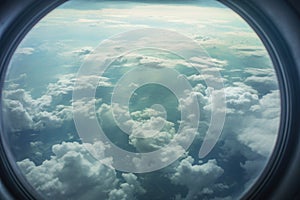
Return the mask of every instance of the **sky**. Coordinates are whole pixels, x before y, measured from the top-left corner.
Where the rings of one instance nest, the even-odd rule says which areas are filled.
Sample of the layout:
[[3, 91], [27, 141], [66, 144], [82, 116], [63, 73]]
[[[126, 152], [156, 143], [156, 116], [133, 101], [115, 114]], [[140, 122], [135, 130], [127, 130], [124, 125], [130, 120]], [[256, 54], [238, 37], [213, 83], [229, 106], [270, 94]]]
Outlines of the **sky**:
[[[69, 1], [51, 12], [33, 27], [18, 47], [10, 63], [2, 95], [4, 118], [7, 140], [18, 167], [29, 183], [46, 199], [177, 199], [236, 199], [248, 191], [265, 168], [276, 143], [280, 117], [280, 96], [276, 74], [267, 51], [257, 35], [238, 15], [218, 2], [206, 1], [171, 2], [109, 1]], [[212, 149], [207, 155], [199, 158], [199, 150], [205, 139], [219, 131], [220, 135]]]

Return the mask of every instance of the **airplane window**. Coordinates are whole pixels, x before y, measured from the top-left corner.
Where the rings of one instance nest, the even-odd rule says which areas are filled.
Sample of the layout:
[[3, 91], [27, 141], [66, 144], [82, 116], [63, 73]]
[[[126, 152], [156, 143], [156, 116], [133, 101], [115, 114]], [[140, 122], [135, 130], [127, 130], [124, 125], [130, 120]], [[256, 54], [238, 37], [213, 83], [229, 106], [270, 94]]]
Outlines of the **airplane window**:
[[88, 1], [74, 0], [59, 6], [38, 22], [26, 36], [15, 51], [5, 75], [1, 96], [3, 132], [1, 136], [6, 144], [5, 149], [12, 163], [31, 189], [36, 191], [41, 199], [141, 199], [145, 200], [166, 199], [239, 199], [248, 192], [265, 170], [276, 144], [280, 124], [281, 104], [279, 86], [275, 70], [268, 52], [257, 34], [242, 18], [229, 8], [216, 1], [149, 2], [135, 1]]

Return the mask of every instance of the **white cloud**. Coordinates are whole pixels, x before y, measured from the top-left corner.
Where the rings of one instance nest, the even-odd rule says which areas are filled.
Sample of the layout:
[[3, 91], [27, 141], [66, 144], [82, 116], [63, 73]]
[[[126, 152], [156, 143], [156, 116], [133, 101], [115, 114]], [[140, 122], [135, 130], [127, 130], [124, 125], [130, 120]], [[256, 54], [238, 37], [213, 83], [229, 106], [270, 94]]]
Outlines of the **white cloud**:
[[[159, 116], [163, 113], [161, 113], [156, 109], [151, 108], [147, 108], [143, 110], [131, 113], [133, 118], [123, 123], [133, 127], [130, 129], [128, 142], [139, 152], [145, 153], [146, 152], [151, 152], [163, 149], [163, 151], [157, 152], [156, 162], [160, 162], [165, 163], [170, 161], [170, 158], [179, 157], [183, 155], [186, 151], [184, 147], [188, 148], [189, 143], [192, 142], [193, 137], [198, 134], [197, 130], [188, 123], [183, 121], [177, 122], [181, 124], [182, 128], [180, 133], [177, 132], [175, 128], [175, 124]], [[111, 114], [111, 106], [106, 104], [102, 104], [97, 113], [100, 113], [100, 118], [104, 119], [108, 122], [103, 123], [103, 126], [113, 126], [117, 125], [110, 122], [114, 120]], [[144, 166], [143, 159], [135, 159], [131, 160], [137, 168]], [[119, 109], [118, 112], [127, 112], [119, 106], [115, 106]], [[118, 125], [120, 129], [120, 124], [118, 124]]]
[[268, 54], [264, 46], [263, 45], [251, 46], [247, 44], [240, 44], [232, 47], [230, 48], [235, 50], [236, 54], [242, 57], [251, 56], [255, 57], [259, 57], [268, 56]]
[[[227, 81], [227, 80], [221, 77], [218, 77], [207, 70], [202, 70], [202, 73], [198, 75], [194, 74], [188, 77], [188, 80], [195, 81], [205, 81], [209, 83], [216, 83], [221, 84]], [[206, 73], [207, 71], [208, 73], [208, 74]]]
[[[230, 137], [230, 140], [237, 140], [241, 145], [245, 145], [247, 147], [253, 152], [258, 154], [266, 158], [268, 158], [273, 150], [277, 138], [280, 119], [280, 97], [279, 90], [274, 90], [260, 98], [257, 96], [257, 92], [250, 87], [243, 84], [238, 84], [244, 87], [231, 87], [226, 90], [227, 99], [226, 100], [228, 108], [227, 109], [227, 120], [223, 132], [225, 139]], [[248, 150], [239, 145], [225, 141], [230, 147], [231, 151], [237, 152], [236, 149], [247, 157], [247, 152]], [[228, 157], [232, 155], [232, 153], [228, 153]], [[242, 117], [238, 116], [242, 115]]]
[[243, 70], [243, 72], [248, 73], [252, 76], [272, 76], [276, 75], [273, 73], [275, 72], [274, 68], [270, 67], [268, 68], [247, 68]]
[[178, 59], [171, 58], [173, 59], [166, 58], [162, 58], [150, 56], [144, 56], [140, 55], [139, 57], [138, 55], [139, 60], [139, 64], [143, 66], [150, 67], [160, 68], [163, 67], [173, 68], [179, 65], [182, 65], [186, 67], [190, 67], [190, 66], [185, 60], [177, 58]]
[[[61, 59], [69, 61], [68, 62], [68, 64], [73, 65], [81, 65], [84, 60], [87, 59], [90, 54], [94, 51], [94, 47], [90, 46], [84, 46], [74, 47], [70, 45], [69, 45], [67, 40], [66, 40], [62, 42], [62, 48], [59, 52], [58, 50], [58, 55], [62, 57]], [[65, 43], [67, 44], [64, 44]]]
[[222, 40], [216, 37], [211, 37], [201, 36], [197, 36], [193, 39], [201, 45], [205, 46], [206, 47], [219, 47], [223, 46], [227, 44], [225, 40]]
[[[75, 142], [64, 143], [55, 145], [51, 148], [54, 154], [49, 160], [45, 160], [41, 165], [37, 165], [28, 159], [23, 160], [17, 163], [31, 185], [40, 193], [52, 199], [92, 199], [116, 199], [118, 196], [121, 199], [135, 199], [137, 195], [145, 193], [137, 178], [134, 174], [122, 174], [123, 179], [118, 178], [115, 170], [106, 166], [100, 161], [94, 159], [83, 145]], [[99, 142], [90, 147], [103, 151], [104, 145]]]
[[221, 70], [219, 69], [221, 68], [228, 65], [228, 62], [225, 60], [221, 60], [219, 59], [206, 56], [207, 57], [193, 57], [189, 59], [192, 63], [194, 65], [201, 68], [201, 69], [212, 68], [216, 70], [217, 71]]
[[89, 54], [93, 51], [93, 47], [86, 46], [88, 47], [83, 47], [80, 49], [72, 51], [73, 54], [81, 56], [85, 56]]
[[244, 82], [245, 82], [245, 84], [249, 85], [256, 89], [256, 90], [262, 94], [265, 94], [269, 92], [278, 88], [278, 82], [275, 74], [273, 71], [273, 73], [266, 76], [251, 76], [246, 78]]
[[259, 100], [259, 104], [251, 107], [251, 110], [255, 111], [257, 115], [247, 117], [243, 120], [248, 124], [247, 128], [243, 129], [238, 136], [238, 140], [242, 143], [250, 147], [252, 151], [256, 152], [266, 157], [268, 157], [273, 150], [278, 133], [280, 118], [280, 104], [279, 91], [277, 90], [264, 96]]
[[57, 81], [53, 83], [49, 83], [47, 87], [47, 94], [51, 96], [56, 96], [69, 94], [74, 89], [75, 75], [73, 74], [66, 74], [64, 75], [59, 77]]
[[18, 131], [25, 129], [40, 129], [46, 127], [57, 127], [61, 125], [64, 120], [68, 120], [70, 116], [69, 114], [68, 107], [58, 108], [50, 111], [46, 108], [51, 106], [52, 96], [44, 95], [37, 99], [33, 99], [30, 93], [23, 89], [13, 89], [9, 90], [3, 90], [4, 113], [8, 121], [9, 119], [8, 125], [11, 130]]
[[39, 141], [34, 141], [36, 142], [30, 142], [31, 149], [32, 148], [39, 147], [43, 145], [43, 142]]
[[[128, 131], [125, 133], [129, 134], [129, 143], [135, 147], [138, 152], [144, 152], [153, 151], [162, 148], [166, 145], [170, 143], [176, 133], [175, 127], [174, 123], [170, 122], [165, 119], [165, 113], [153, 108], [146, 108], [146, 109], [130, 113], [132, 118], [122, 122], [122, 124], [119, 123], [118, 125], [123, 127], [124, 131]], [[97, 112], [100, 118], [108, 120], [105, 126], [117, 119], [111, 115], [111, 106], [104, 103], [102, 103]], [[114, 108], [120, 115], [129, 111], [114, 103]]]
[[[13, 131], [27, 130], [29, 129], [40, 130], [46, 128], [55, 128], [60, 127], [63, 123], [72, 119], [72, 115], [73, 109], [71, 105], [71, 95], [74, 89], [74, 84], [76, 79], [75, 74], [67, 74], [59, 77], [57, 81], [48, 85], [46, 92], [39, 97], [33, 98], [30, 91], [23, 89], [21, 85], [10, 82], [3, 92], [4, 113], [8, 119], [7, 126]], [[88, 89], [94, 88], [93, 81], [98, 80], [98, 86], [108, 87], [112, 86], [107, 77], [99, 77], [95, 75], [85, 76], [80, 79], [77, 89], [81, 91]], [[100, 99], [93, 99], [87, 102], [83, 98], [75, 103], [75, 110], [89, 116], [93, 117], [92, 113], [94, 104], [102, 100]], [[65, 99], [69, 97], [69, 101]]]
[[218, 167], [216, 160], [210, 160], [206, 163], [194, 164], [194, 159], [189, 156], [179, 162], [181, 163], [175, 168], [175, 173], [171, 175], [170, 179], [174, 184], [186, 186], [188, 189], [188, 195], [184, 198], [188, 200], [191, 199], [195, 199], [199, 195], [204, 194], [208, 192], [208, 190], [210, 194], [214, 191], [209, 191], [208, 187], [212, 186], [212, 185], [216, 184], [217, 179], [225, 172], [219, 165]]
[[[234, 13], [230, 12], [226, 9], [213, 7], [189, 6], [179, 5], [181, 6], [171, 5], [149, 5], [145, 6], [141, 5], [137, 5], [130, 9], [106, 8], [101, 10], [101, 14], [107, 17], [112, 17], [122, 19], [128, 17], [157, 19], [165, 21], [173, 21], [182, 23], [193, 24], [197, 25], [199, 22], [212, 23], [226, 23], [234, 17], [235, 17]], [[213, 18], [211, 13], [214, 13]], [[190, 14], [193, 13], [193, 15]]]
[[[251, 87], [241, 82], [234, 82], [233, 86], [229, 86], [224, 88], [224, 90], [225, 91], [219, 90], [214, 90], [213, 92], [217, 94], [221, 92], [222, 95], [223, 91], [225, 93], [226, 99], [225, 97], [226, 105], [226, 115], [231, 114], [233, 119], [237, 118], [238, 119], [239, 119], [238, 115], [242, 114], [242, 115], [247, 113], [248, 114], [251, 107], [257, 105], [259, 101], [259, 98], [256, 90], [255, 90]], [[205, 95], [200, 99], [203, 99], [203, 103], [205, 103], [204, 110], [209, 111], [211, 111], [212, 103], [212, 99], [210, 98], [212, 90], [212, 88], [207, 88], [205, 92]]]
[[76, 74], [71, 73], [73, 74], [66, 74], [59, 76], [57, 81], [53, 83], [49, 83], [46, 94], [52, 96], [57, 96], [67, 94], [71, 94], [75, 88], [75, 83], [77, 84], [76, 86], [76, 90], [84, 92], [85, 90], [89, 90], [95, 88], [95, 84], [96, 82], [97, 86], [107, 87], [111, 87], [112, 85], [109, 78], [101, 76], [95, 75], [88, 75], [77, 77], [76, 78]]
[[136, 196], [136, 194], [142, 194], [146, 192], [144, 188], [143, 189], [137, 179], [137, 176], [131, 173], [127, 174], [122, 174], [122, 176], [125, 180], [126, 182], [120, 184], [120, 189], [113, 189], [109, 194], [109, 200], [133, 200], [137, 199]]
[[[129, 143], [135, 147], [139, 152], [143, 152], [152, 151], [162, 148], [169, 143], [173, 138], [176, 133], [174, 126], [174, 124], [165, 120], [163, 121], [164, 125], [165, 125], [163, 129], [158, 131], [157, 132], [153, 137], [149, 138], [140, 138], [136, 137], [137, 133], [135, 133], [136, 131], [140, 134], [145, 134], [144, 129], [144, 127], [139, 127], [134, 129], [135, 132], [129, 136]], [[155, 127], [150, 126], [149, 130], [156, 130]]]
[[266, 160], [264, 159], [258, 159], [252, 160], [254, 159], [250, 159], [244, 162], [246, 163], [242, 164], [241, 163], [241, 167], [246, 171], [246, 177], [248, 180], [245, 184], [244, 188], [249, 188], [253, 182], [257, 179], [261, 172], [261, 169], [264, 168], [265, 164], [266, 164]]
[[257, 38], [257, 34], [253, 31], [229, 31], [231, 32], [226, 32], [223, 34], [227, 35], [232, 36], [236, 38], [245, 38], [250, 39], [248, 38], [255, 39]]
[[[150, 108], [146, 108], [143, 110], [135, 111], [129, 114], [128, 108], [124, 106], [120, 106], [119, 104], [114, 103], [112, 107], [114, 112], [114, 118], [109, 120], [115, 120], [120, 128], [126, 133], [132, 137], [143, 138], [148, 138], [152, 137], [156, 135], [165, 127], [169, 126], [170, 122], [166, 121], [166, 113], [165, 109], [161, 106], [155, 105]], [[99, 109], [101, 114], [102, 106], [105, 108], [108, 106], [106, 104], [102, 104]]]
[[72, 104], [72, 111], [73, 113], [77, 113], [77, 115], [79, 115], [83, 116], [87, 118], [94, 119], [96, 116], [95, 109], [95, 105], [102, 101], [100, 100], [102, 99], [94, 99], [88, 100], [90, 99], [81, 98], [83, 99], [78, 100]]
[[259, 100], [258, 96], [257, 91], [246, 85], [242, 83], [236, 83], [237, 86], [227, 87], [225, 89], [226, 100], [227, 108], [227, 113], [236, 114], [244, 114], [249, 111], [250, 107], [257, 104]]
[[35, 49], [30, 47], [24, 47], [22, 48], [17, 48], [16, 53], [17, 54], [30, 55], [34, 53], [35, 51]]
[[[31, 115], [24, 107], [19, 101], [15, 100], [11, 100], [9, 101], [4, 102], [4, 107], [3, 112], [4, 110], [4, 116], [8, 116], [3, 120], [7, 120], [7, 122], [5, 122], [5, 125], [10, 127], [8, 128], [14, 130], [31, 129], [33, 126], [33, 118]], [[8, 120], [9, 119], [13, 119], [12, 120]]]

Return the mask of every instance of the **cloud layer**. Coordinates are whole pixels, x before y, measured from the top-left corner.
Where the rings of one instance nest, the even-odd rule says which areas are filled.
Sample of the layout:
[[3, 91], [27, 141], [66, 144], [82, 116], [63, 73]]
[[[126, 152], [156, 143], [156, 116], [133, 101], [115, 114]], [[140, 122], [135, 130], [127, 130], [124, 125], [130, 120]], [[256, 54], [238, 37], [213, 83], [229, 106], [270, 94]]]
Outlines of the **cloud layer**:
[[[45, 160], [41, 165], [37, 165], [28, 159], [26, 159], [17, 163], [24, 174], [30, 183], [37, 191], [50, 198], [61, 199], [103, 199], [115, 200], [118, 199], [136, 199], [137, 195], [143, 194], [145, 191], [141, 186], [135, 174], [122, 174], [122, 178], [118, 178], [115, 170], [106, 166], [101, 162], [93, 158], [85, 147], [78, 143], [74, 142], [72, 143], [64, 143], [55, 145], [51, 148], [54, 154], [49, 160]], [[98, 143], [91, 148], [96, 148], [100, 151], [104, 144]]]

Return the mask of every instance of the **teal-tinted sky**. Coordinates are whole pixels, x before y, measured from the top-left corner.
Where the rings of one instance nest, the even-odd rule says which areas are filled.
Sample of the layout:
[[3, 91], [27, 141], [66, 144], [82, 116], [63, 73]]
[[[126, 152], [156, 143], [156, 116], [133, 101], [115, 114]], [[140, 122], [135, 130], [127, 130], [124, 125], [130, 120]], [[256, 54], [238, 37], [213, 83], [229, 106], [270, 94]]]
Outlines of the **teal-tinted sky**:
[[[164, 3], [114, 2], [71, 1], [56, 9], [39, 22], [25, 38], [16, 51], [7, 75], [3, 95], [5, 122], [13, 153], [18, 164], [30, 183], [42, 194], [52, 199], [197, 199], [235, 199], [249, 189], [263, 169], [273, 149], [276, 139], [280, 113], [280, 100], [276, 76], [269, 57], [262, 43], [250, 27], [235, 13], [217, 2], [203, 3], [195, 1], [174, 4]], [[195, 138], [193, 143], [182, 156], [169, 166], [154, 172], [137, 174], [121, 172], [105, 166], [112, 160], [104, 153], [110, 148], [101, 141], [91, 144], [83, 145], [73, 120], [74, 112], [87, 119], [96, 117], [107, 136], [115, 145], [132, 152], [149, 152], [166, 147], [173, 139], [182, 139], [177, 133], [181, 123], [185, 123], [180, 113], [196, 102], [199, 106], [198, 130], [193, 132]], [[125, 121], [132, 129], [132, 135], [128, 136], [116, 121], [119, 112], [121, 117], [128, 110], [121, 104], [112, 105], [112, 95], [121, 78], [136, 68], [142, 70], [151, 69], [148, 74], [140, 74], [145, 80], [151, 75], [155, 81], [173, 82], [174, 78], [165, 74], [155, 73], [155, 69], [172, 69], [183, 75], [192, 89], [184, 99], [177, 99], [170, 89], [153, 84], [142, 86], [131, 94], [129, 105], [131, 119]], [[216, 81], [224, 84], [226, 111], [225, 124], [220, 139], [210, 154], [199, 160], [198, 153], [211, 121], [212, 111], [211, 89], [208, 83]], [[83, 93], [92, 87], [97, 87], [95, 99], [89, 100], [83, 98], [76, 101], [72, 100], [74, 85], [78, 80], [77, 73], [81, 66], [95, 55], [100, 59], [99, 63], [106, 61], [113, 61], [101, 76], [96, 72], [81, 77], [79, 90]], [[152, 41], [147, 38], [137, 41], [135, 36], [118, 39], [118, 34], [124, 34], [137, 29], [154, 30], [148, 28], [157, 28], [176, 32], [192, 41], [201, 49], [201, 53], [196, 56], [190, 43], [176, 40], [176, 37], [158, 37]], [[117, 57], [111, 57], [110, 51], [103, 51], [103, 44], [110, 44], [108, 38], [114, 38], [114, 53], [131, 46], [137, 46], [141, 48]], [[152, 138], [142, 139], [134, 136], [144, 136], [157, 129], [161, 131]], [[174, 51], [146, 49], [159, 44]], [[170, 153], [156, 159], [162, 161], [180, 150], [174, 148]], [[100, 161], [91, 156], [87, 149], [98, 153]], [[186, 60], [174, 53], [176, 51], [191, 57]], [[186, 123], [185, 134], [190, 130]], [[221, 78], [214, 76], [217, 72], [221, 74]], [[123, 87], [135, 87], [133, 83]], [[97, 115], [93, 115], [94, 104]], [[121, 96], [127, 96], [125, 91]]]

